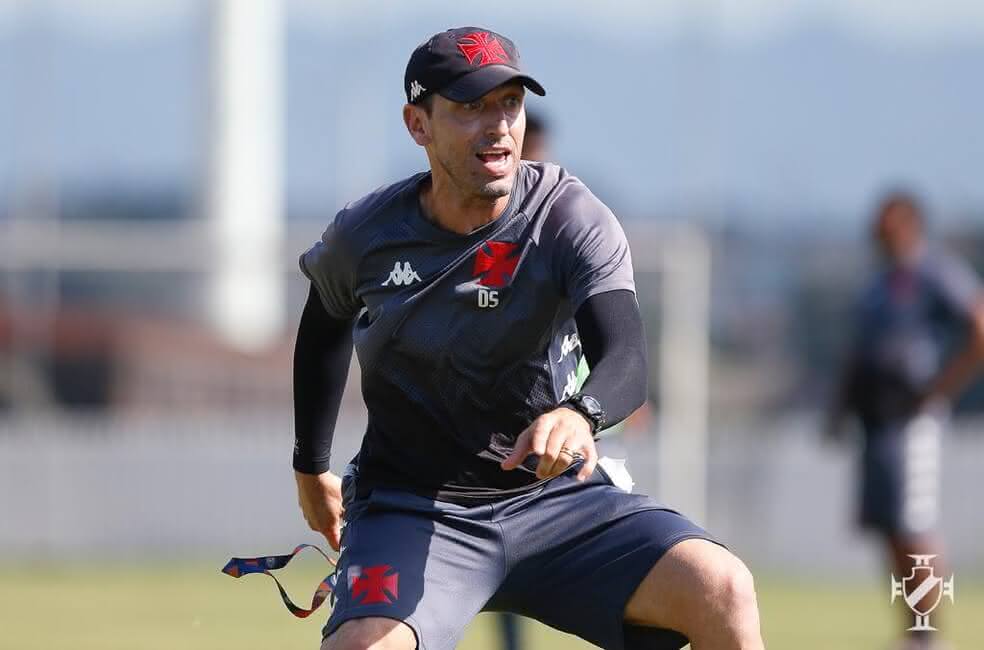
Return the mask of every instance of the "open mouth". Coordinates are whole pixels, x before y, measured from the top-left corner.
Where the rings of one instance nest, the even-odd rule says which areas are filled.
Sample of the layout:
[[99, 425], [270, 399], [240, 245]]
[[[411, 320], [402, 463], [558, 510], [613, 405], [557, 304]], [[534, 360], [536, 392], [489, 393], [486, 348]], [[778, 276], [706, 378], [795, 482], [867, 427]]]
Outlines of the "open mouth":
[[484, 168], [490, 173], [494, 175], [503, 175], [508, 172], [511, 157], [511, 153], [505, 149], [489, 149], [477, 153], [476, 156], [482, 163]]

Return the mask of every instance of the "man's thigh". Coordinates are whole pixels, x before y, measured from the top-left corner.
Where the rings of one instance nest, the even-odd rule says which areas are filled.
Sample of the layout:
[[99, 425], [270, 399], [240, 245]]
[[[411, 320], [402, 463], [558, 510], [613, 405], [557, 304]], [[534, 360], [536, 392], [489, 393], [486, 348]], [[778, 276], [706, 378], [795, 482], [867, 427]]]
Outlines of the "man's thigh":
[[640, 625], [687, 628], [691, 629], [701, 625], [701, 617], [707, 610], [705, 600], [714, 598], [714, 590], [719, 588], [720, 576], [726, 575], [741, 562], [725, 548], [703, 539], [690, 539], [674, 546], [652, 568], [629, 599], [625, 609], [625, 620], [629, 623]]
[[896, 430], [877, 435], [866, 441], [866, 446], [860, 461], [860, 487], [859, 520], [863, 527], [893, 533], [901, 529], [903, 520], [903, 456], [904, 448], [901, 434]]
[[511, 551], [510, 572], [487, 608], [516, 611], [583, 638], [606, 649], [645, 647], [654, 650], [683, 647], [687, 641], [682, 635], [669, 629], [651, 628], [626, 636], [625, 609], [630, 598], [658, 561], [676, 544], [689, 538], [711, 539], [708, 533], [678, 513], [661, 506], [649, 497], [628, 494], [613, 486], [604, 473], [597, 472], [584, 484], [576, 484], [573, 476], [565, 475], [551, 482], [551, 486], [535, 499], [528, 500], [519, 512], [508, 512], [502, 522]]
[[373, 617], [349, 620], [342, 624], [328, 637], [323, 640], [321, 650], [360, 650], [371, 647], [377, 650], [412, 650], [418, 646], [415, 633], [407, 624], [392, 619]]
[[434, 650], [454, 647], [467, 624], [496, 589], [502, 574], [501, 545], [495, 529], [481, 518], [476, 509], [436, 503], [425, 498], [395, 490], [374, 490], [368, 499], [351, 504], [346, 513], [347, 522], [342, 533], [342, 552], [337, 565], [334, 607], [323, 632], [329, 640], [344, 627], [351, 633], [364, 631], [365, 624], [344, 625], [348, 622], [371, 618], [404, 623], [418, 640], [419, 647]]
[[938, 527], [942, 436], [947, 418], [945, 412], [920, 414], [910, 420], [887, 424], [868, 432], [861, 461], [861, 493], [860, 521], [863, 527], [872, 528], [890, 536], [921, 536], [934, 531]]

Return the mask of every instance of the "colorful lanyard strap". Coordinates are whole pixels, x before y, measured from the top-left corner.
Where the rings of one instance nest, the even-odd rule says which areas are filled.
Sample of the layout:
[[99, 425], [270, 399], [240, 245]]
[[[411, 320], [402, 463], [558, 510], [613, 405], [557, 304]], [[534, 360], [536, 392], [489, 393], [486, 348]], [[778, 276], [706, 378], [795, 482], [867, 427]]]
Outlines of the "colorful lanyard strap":
[[334, 572], [323, 580], [319, 585], [314, 595], [310, 609], [304, 609], [297, 606], [291, 601], [281, 583], [270, 571], [284, 568], [303, 548], [311, 548], [316, 550], [325, 557], [332, 566], [336, 566], [336, 562], [317, 546], [306, 544], [299, 544], [289, 555], [283, 555], [248, 558], [231, 558], [223, 568], [222, 572], [235, 578], [239, 578], [249, 574], [261, 573], [270, 576], [275, 582], [285, 605], [292, 614], [299, 618], [306, 618], [316, 610], [327, 598], [332, 593], [335, 582], [335, 576]]

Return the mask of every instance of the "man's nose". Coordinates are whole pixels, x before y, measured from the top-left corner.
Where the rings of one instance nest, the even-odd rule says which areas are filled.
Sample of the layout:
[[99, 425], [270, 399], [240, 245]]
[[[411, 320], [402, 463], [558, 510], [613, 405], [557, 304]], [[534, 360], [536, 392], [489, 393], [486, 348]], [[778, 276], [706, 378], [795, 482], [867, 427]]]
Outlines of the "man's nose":
[[499, 111], [491, 116], [487, 125], [487, 134], [499, 138], [509, 133], [510, 123], [508, 114], [504, 111]]

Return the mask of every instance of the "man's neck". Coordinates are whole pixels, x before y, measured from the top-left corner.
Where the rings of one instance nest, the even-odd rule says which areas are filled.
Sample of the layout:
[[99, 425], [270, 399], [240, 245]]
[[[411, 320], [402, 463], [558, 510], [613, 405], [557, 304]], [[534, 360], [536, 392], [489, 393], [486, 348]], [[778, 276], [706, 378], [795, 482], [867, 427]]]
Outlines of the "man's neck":
[[432, 174], [429, 180], [422, 185], [420, 192], [420, 206], [425, 217], [443, 229], [462, 235], [467, 234], [496, 219], [505, 211], [510, 199], [510, 195], [494, 198], [487, 198], [463, 195], [460, 191], [449, 179], [438, 177]]

